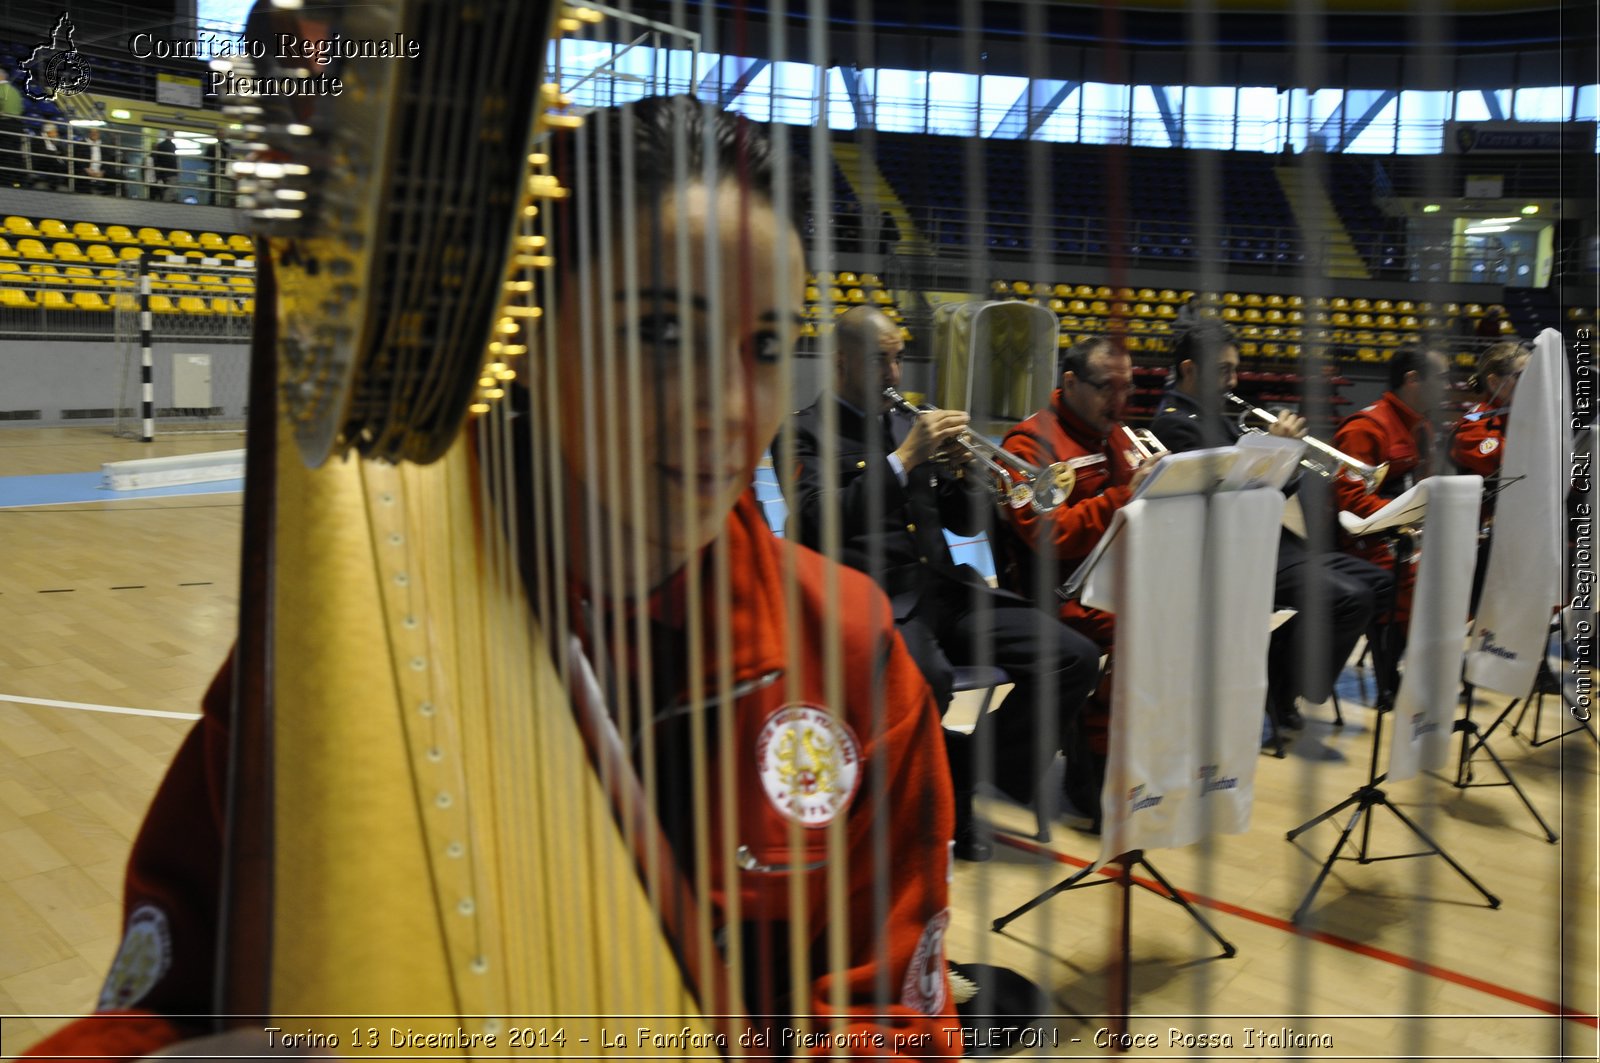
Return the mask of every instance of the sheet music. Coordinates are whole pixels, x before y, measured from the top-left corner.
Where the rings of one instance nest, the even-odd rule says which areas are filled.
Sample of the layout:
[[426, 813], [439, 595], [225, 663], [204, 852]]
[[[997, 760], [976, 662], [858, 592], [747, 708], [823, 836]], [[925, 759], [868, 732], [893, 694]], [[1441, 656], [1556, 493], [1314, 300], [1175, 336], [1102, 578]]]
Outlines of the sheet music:
[[1425, 517], [1427, 505], [1426, 481], [1421, 481], [1391, 501], [1371, 516], [1363, 518], [1347, 511], [1340, 511], [1338, 517], [1342, 529], [1349, 534], [1357, 537], [1388, 529], [1416, 523]]

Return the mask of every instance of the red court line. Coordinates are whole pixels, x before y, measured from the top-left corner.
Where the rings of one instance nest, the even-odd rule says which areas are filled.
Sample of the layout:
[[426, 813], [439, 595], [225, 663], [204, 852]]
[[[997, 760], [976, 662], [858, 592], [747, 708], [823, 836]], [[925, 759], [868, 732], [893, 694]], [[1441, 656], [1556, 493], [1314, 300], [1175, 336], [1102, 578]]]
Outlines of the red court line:
[[[1563, 1016], [1592, 1028], [1600, 1028], [1600, 1019], [1595, 1015], [1476, 978], [1466, 974], [1327, 932], [1304, 929], [1286, 920], [1185, 890], [1178, 890], [1180, 894], [1191, 903], [1384, 962], [1482, 992], [1547, 1014]], [[996, 831], [995, 839], [1025, 852], [1049, 857], [1057, 862], [1081, 869], [1090, 866], [1090, 862], [1024, 839]], [[1135, 876], [1133, 880], [1164, 896], [1166, 892], [1158, 883]], [[1117, 873], [1102, 867], [1097, 873], [1111, 877]]]

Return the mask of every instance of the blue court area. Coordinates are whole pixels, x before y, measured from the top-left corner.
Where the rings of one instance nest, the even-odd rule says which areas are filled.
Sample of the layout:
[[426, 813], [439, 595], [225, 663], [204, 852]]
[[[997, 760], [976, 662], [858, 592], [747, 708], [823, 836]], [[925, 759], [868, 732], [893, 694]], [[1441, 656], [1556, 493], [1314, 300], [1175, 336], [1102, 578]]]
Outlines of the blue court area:
[[[754, 481], [757, 498], [762, 504], [770, 527], [781, 537], [787, 517], [787, 507], [777, 482], [775, 471], [769, 462], [764, 462], [756, 471]], [[955, 563], [972, 565], [986, 580], [995, 577], [995, 567], [986, 537], [981, 535], [975, 538], [961, 537], [945, 532]]]
[[102, 475], [99, 471], [77, 473], [0, 477], [0, 508], [7, 508], [131, 500], [137, 499], [241, 492], [244, 480], [239, 479], [131, 490], [114, 491], [104, 486]]

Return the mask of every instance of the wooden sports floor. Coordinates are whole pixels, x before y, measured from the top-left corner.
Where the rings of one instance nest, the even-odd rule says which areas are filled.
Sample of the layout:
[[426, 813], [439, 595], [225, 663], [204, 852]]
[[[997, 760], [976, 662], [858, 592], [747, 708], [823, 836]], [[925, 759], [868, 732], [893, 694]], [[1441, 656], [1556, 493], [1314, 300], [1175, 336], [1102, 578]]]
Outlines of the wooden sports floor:
[[[1331, 706], [1313, 706], [1286, 759], [1261, 759], [1252, 830], [1149, 858], [1238, 949], [1227, 959], [1178, 906], [1141, 889], [1131, 895], [1132, 1059], [1597, 1059], [1597, 882], [1596, 747], [1583, 734], [1537, 748], [1503, 730], [1491, 744], [1561, 837], [1551, 845], [1506, 786], [1458, 789], [1430, 776], [1394, 786], [1392, 797], [1503, 903], [1495, 911], [1439, 857], [1337, 865], [1301, 930], [1288, 921], [1338, 834], [1330, 823], [1289, 844], [1284, 832], [1352, 792], [1366, 776], [1373, 718], [1347, 671], [1344, 728], [1333, 727]], [[199, 698], [230, 644], [236, 604], [241, 495], [220, 495], [0, 509], [0, 976], [0, 1055], [13, 1054], [92, 1004], [120, 936], [121, 870], [142, 812], [189, 723]], [[950, 959], [1010, 966], [1045, 988], [1055, 1015], [1003, 1052], [1069, 1058], [1109, 1054], [1108, 987], [1115, 971], [1121, 890], [1115, 884], [1061, 895], [995, 934], [990, 920], [1094, 859], [1098, 840], [1059, 823], [1048, 846], [1031, 842], [1032, 813], [996, 798], [979, 801], [994, 823], [1024, 833], [999, 844], [992, 863], [956, 867]], [[89, 430], [0, 430], [0, 477], [89, 471], [108, 460], [239, 446], [237, 438], [193, 437], [144, 447]], [[1393, 816], [1377, 810], [1372, 855], [1402, 854], [1418, 848]], [[1547, 700], [1541, 734], [1562, 725], [1560, 706]], [[1474, 714], [1489, 720], [1506, 701], [1490, 697]], [[1493, 764], [1479, 761], [1477, 778], [1498, 780]]]

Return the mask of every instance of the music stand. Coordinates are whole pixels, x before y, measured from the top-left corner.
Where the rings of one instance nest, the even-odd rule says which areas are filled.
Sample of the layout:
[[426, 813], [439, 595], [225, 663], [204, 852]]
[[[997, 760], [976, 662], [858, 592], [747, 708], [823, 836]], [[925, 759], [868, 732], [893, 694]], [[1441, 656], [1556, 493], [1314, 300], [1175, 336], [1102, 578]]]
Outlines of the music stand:
[[[1291, 917], [1291, 922], [1299, 925], [1359, 822], [1364, 824], [1355, 860], [1363, 865], [1377, 861], [1439, 855], [1487, 900], [1491, 909], [1499, 908], [1500, 900], [1488, 891], [1428, 834], [1389, 800], [1381, 785], [1387, 778], [1387, 773], [1378, 774], [1378, 755], [1384, 718], [1392, 711], [1385, 699], [1380, 699], [1376, 712], [1368, 781], [1341, 802], [1288, 832], [1285, 839], [1292, 842], [1296, 837], [1354, 805], [1356, 810], [1320, 869], [1309, 891]], [[1429, 847], [1428, 851], [1372, 857], [1370, 849], [1371, 808], [1384, 807]]]
[[[1569, 483], [1566, 472], [1568, 373], [1564, 339], [1555, 329], [1545, 329], [1535, 342], [1507, 418], [1504, 456], [1500, 472], [1502, 487], [1516, 488], [1496, 510], [1494, 539], [1515, 544], [1516, 550], [1490, 549], [1472, 633], [1473, 648], [1468, 651], [1464, 675], [1468, 708], [1455, 729], [1462, 735], [1454, 785], [1462, 790], [1470, 785], [1502, 785], [1474, 781], [1471, 760], [1482, 749], [1552, 843], [1558, 839], [1487, 741], [1520, 701], [1524, 705], [1539, 687], [1539, 671], [1546, 666], [1550, 615], [1563, 598], [1562, 534]], [[1528, 695], [1510, 702], [1485, 730], [1470, 719], [1475, 685], [1511, 694], [1529, 684]]]
[[[1419, 826], [1390, 801], [1382, 786], [1391, 772], [1380, 773], [1378, 761], [1384, 718], [1395, 710], [1395, 696], [1412, 711], [1414, 730], [1404, 749], [1406, 760], [1398, 762], [1402, 742], [1391, 742], [1391, 766], [1404, 768], [1402, 779], [1417, 773], [1428, 755], [1418, 750], [1417, 742], [1432, 742], [1431, 751], [1440, 761], [1447, 755], [1443, 743], [1454, 705], [1455, 677], [1460, 661], [1458, 617], [1465, 615], [1466, 589], [1456, 568], [1470, 568], [1475, 531], [1468, 526], [1475, 522], [1481, 479], [1472, 477], [1439, 477], [1426, 482], [1434, 548], [1423, 555], [1411, 617], [1408, 647], [1414, 656], [1396, 695], [1380, 689], [1367, 780], [1342, 801], [1286, 833], [1288, 842], [1353, 806], [1355, 810], [1290, 921], [1298, 924], [1304, 917], [1359, 823], [1364, 826], [1354, 859], [1361, 865], [1378, 861], [1439, 855], [1484, 898], [1493, 909], [1501, 903]], [[1371, 855], [1371, 810], [1383, 806], [1428, 847], [1426, 851], [1379, 856]], [[1384, 663], [1376, 658], [1387, 648], [1371, 644], [1375, 671]], [[1409, 684], [1422, 692], [1413, 698]]]
[[[1537, 693], [1541, 677], [1537, 673], [1528, 694], [1522, 699], [1512, 699], [1488, 727], [1481, 730], [1471, 717], [1475, 695], [1475, 687], [1470, 683], [1462, 683], [1467, 698], [1463, 718], [1456, 720], [1453, 728], [1461, 737], [1456, 776], [1452, 783], [1458, 789], [1481, 786], [1509, 786], [1542, 830], [1548, 843], [1554, 844], [1559, 838], [1541, 815], [1498, 754], [1487, 744], [1490, 737], [1518, 706], [1537, 696], [1542, 700], [1543, 694]], [[1472, 758], [1480, 751], [1487, 754], [1505, 781], [1499, 783], [1475, 781], [1472, 770]], [[1547, 672], [1547, 666], [1541, 665], [1541, 671]]]
[[[1558, 693], [1561, 704], [1568, 707], [1571, 701], [1549, 665], [1549, 658], [1541, 658], [1539, 670], [1528, 696], [1522, 700], [1522, 708], [1511, 728], [1511, 733], [1517, 737], [1530, 704], [1534, 706], [1533, 728], [1529, 738], [1529, 745], [1536, 748], [1555, 742], [1580, 731], [1586, 731], [1592, 739], [1600, 743], [1600, 738], [1587, 717], [1574, 717], [1578, 725], [1541, 740], [1539, 734], [1543, 705], [1546, 695], [1553, 692]], [[1562, 663], [1571, 666], [1565, 655], [1566, 641], [1562, 618], [1565, 614], [1560, 612], [1551, 627], [1560, 635], [1558, 641], [1563, 647]]]
[[[1260, 709], [1265, 697], [1265, 663], [1271, 603], [1270, 564], [1261, 565], [1275, 551], [1284, 498], [1277, 487], [1250, 483], [1243, 490], [1212, 494], [1222, 478], [1208, 477], [1209, 467], [1237, 459], [1230, 453], [1198, 451], [1172, 456], [1165, 480], [1173, 495], [1135, 500], [1118, 512], [1097, 550], [1067, 584], [1084, 590], [1084, 602], [1118, 612], [1118, 654], [1126, 657], [1119, 669], [1106, 783], [1102, 790], [1102, 847], [1100, 859], [991, 922], [995, 932], [1061, 893], [1111, 882], [1122, 886], [1122, 920], [1113, 1015], [1126, 1019], [1131, 993], [1131, 890], [1136, 885], [1181, 906], [1221, 948], [1223, 958], [1235, 956], [1236, 948], [1149, 862], [1147, 849], [1190, 844], [1212, 832], [1246, 830], [1260, 741]], [[1168, 638], [1165, 646], [1148, 637], [1171, 615], [1197, 603], [1217, 612], [1236, 611], [1247, 634], [1230, 644], [1241, 666], [1224, 669], [1215, 663], [1214, 649]], [[1199, 707], [1208, 704], [1235, 709], [1202, 716]], [[1103, 864], [1117, 867], [1104, 878], [1089, 878]], [[1143, 869], [1154, 883], [1133, 876], [1135, 866]], [[1116, 558], [1089, 578], [1099, 560]], [[1194, 632], [1215, 630], [1201, 623]]]

